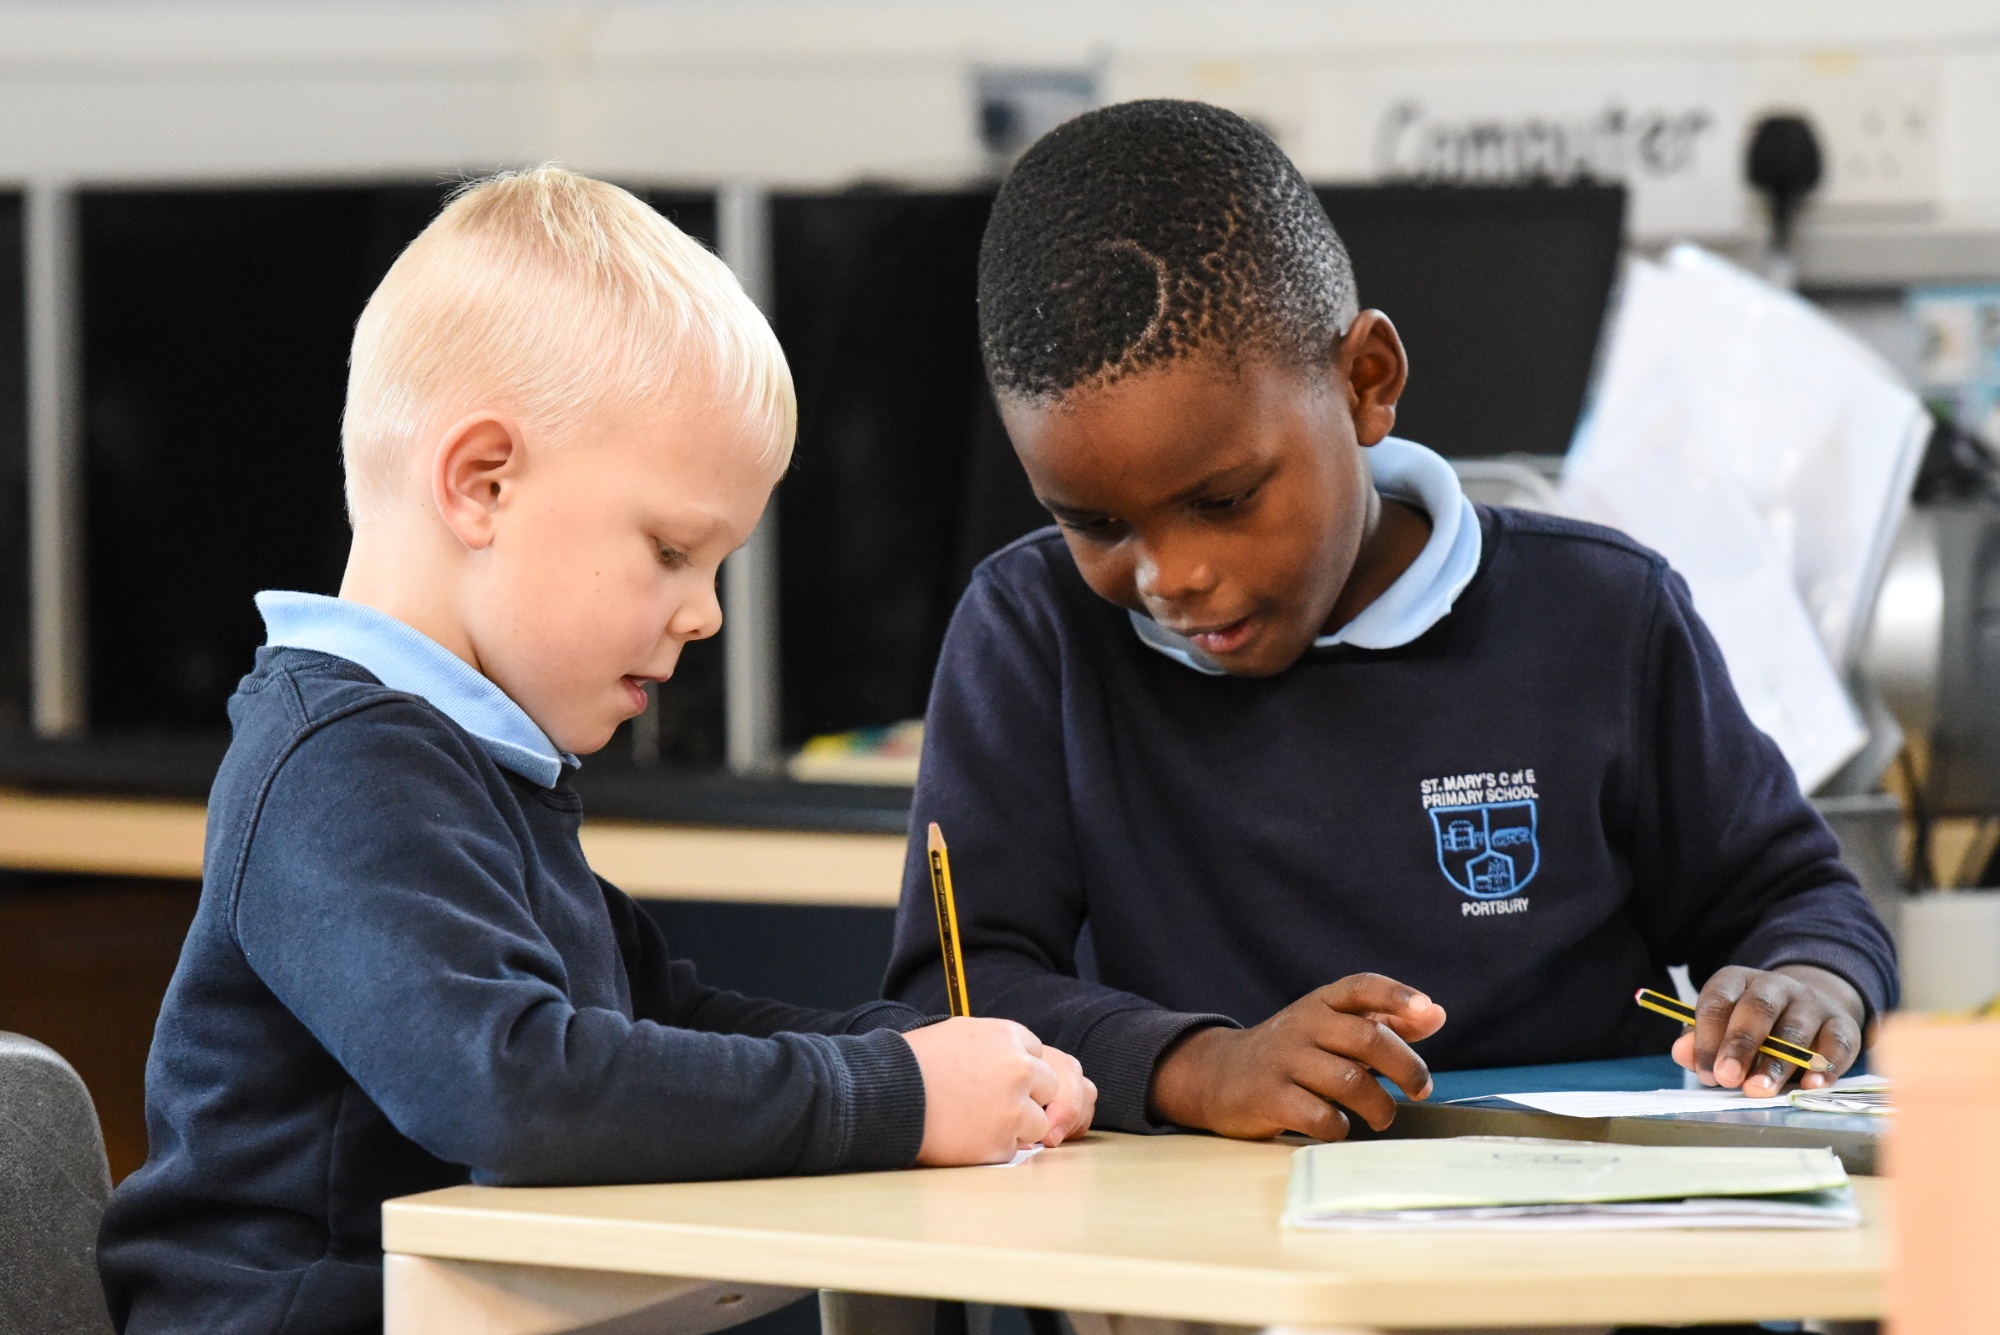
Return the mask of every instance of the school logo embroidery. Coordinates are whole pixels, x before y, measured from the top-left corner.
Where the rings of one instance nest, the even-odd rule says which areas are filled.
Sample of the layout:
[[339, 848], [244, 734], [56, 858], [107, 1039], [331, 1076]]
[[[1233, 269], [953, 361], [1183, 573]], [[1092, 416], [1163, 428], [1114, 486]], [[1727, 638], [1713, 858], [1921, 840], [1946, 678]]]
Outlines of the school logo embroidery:
[[1539, 872], [1538, 812], [1534, 770], [1524, 769], [1506, 772], [1480, 772], [1422, 780], [1420, 793], [1433, 827], [1437, 862], [1447, 881], [1471, 900], [1461, 906], [1463, 917], [1527, 912], [1529, 900], [1520, 894]]

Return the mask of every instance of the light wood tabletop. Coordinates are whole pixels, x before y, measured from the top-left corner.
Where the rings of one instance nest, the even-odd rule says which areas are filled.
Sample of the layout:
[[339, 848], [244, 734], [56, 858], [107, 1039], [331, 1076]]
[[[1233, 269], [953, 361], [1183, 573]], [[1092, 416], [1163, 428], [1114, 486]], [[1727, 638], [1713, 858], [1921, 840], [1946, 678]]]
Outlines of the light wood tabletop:
[[454, 1188], [386, 1203], [383, 1218], [391, 1304], [443, 1328], [502, 1294], [534, 1291], [540, 1323], [489, 1328], [563, 1330], [558, 1311], [602, 1316], [576, 1297], [633, 1285], [650, 1275], [1010, 1304], [1256, 1327], [1276, 1323], [1376, 1328], [1529, 1326], [1870, 1317], [1879, 1313], [1885, 1254], [1879, 1181], [1855, 1180], [1866, 1223], [1857, 1230], [1367, 1234], [1283, 1230], [1278, 1223], [1291, 1147], [1193, 1136], [1138, 1137], [1099, 1133], [1011, 1168], [979, 1168], [723, 1183], [544, 1189]]
[[[906, 840], [896, 835], [709, 828], [586, 819], [580, 838], [595, 871], [636, 897], [786, 904], [894, 907], [900, 890]], [[200, 878], [206, 810], [201, 803], [117, 797], [57, 796], [0, 791], [0, 868], [191, 879]]]

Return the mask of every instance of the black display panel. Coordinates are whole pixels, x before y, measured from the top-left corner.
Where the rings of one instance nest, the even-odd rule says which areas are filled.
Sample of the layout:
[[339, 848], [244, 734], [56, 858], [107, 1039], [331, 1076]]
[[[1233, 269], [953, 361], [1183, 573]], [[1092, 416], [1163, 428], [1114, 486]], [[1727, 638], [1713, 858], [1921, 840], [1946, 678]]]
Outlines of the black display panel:
[[23, 204], [20, 193], [0, 193], [0, 736], [22, 732], [29, 724], [28, 506], [26, 484], [25, 334]]
[[334, 593], [347, 552], [338, 440], [349, 333], [369, 288], [369, 240], [377, 228], [371, 192], [351, 190], [89, 192], [80, 198], [90, 710], [94, 731], [211, 730], [226, 727], [223, 704], [263, 636], [250, 594], [267, 587]]
[[[339, 427], [352, 325], [387, 266], [434, 215], [448, 185], [406, 187], [89, 191], [80, 197], [86, 462], [86, 532], [91, 721], [94, 734], [219, 731], [227, 726], [223, 704], [263, 636], [251, 596], [262, 587], [335, 592], [350, 541], [341, 492]], [[662, 751], [720, 754], [720, 666], [690, 654], [687, 676], [697, 689], [669, 695], [673, 710]], [[713, 239], [713, 207], [709, 197], [658, 197], [704, 242]]]
[[943, 629], [973, 563], [1012, 537], [1045, 523], [992, 409], [978, 355], [975, 301], [978, 247], [992, 199], [991, 192], [871, 193], [779, 197], [773, 201], [775, 324], [793, 370], [801, 408], [796, 462], [779, 491], [784, 739], [791, 746], [824, 731], [888, 723], [922, 714]]
[[1516, 452], [1554, 456], [1566, 452], [1585, 397], [1623, 241], [1625, 190], [1619, 186], [1470, 187], [1413, 185], [1321, 188], [1317, 193], [1350, 250], [1363, 306], [1381, 309], [1394, 321], [1410, 356], [1411, 377], [1399, 410], [1396, 432], [1451, 457], [1480, 457]]

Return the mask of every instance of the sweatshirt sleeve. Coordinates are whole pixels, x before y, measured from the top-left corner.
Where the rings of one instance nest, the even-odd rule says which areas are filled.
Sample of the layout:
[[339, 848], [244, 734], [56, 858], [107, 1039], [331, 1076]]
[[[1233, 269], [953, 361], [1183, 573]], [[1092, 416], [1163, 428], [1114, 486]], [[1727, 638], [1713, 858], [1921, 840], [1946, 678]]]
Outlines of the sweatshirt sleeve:
[[1810, 964], [1838, 974], [1856, 987], [1873, 1017], [1894, 1007], [1898, 994], [1895, 953], [1888, 932], [1840, 858], [1834, 834], [1802, 794], [1781, 751], [1747, 718], [1718, 647], [1694, 609], [1687, 585], [1662, 566], [1635, 730], [1635, 804], [1630, 817], [1639, 915], [1657, 959], [1687, 962], [1697, 983], [1728, 963], [1768, 970], [1784, 964]]
[[[923, 1079], [907, 1043], [890, 1028], [868, 1032], [708, 1032], [570, 1002], [563, 962], [530, 910], [523, 841], [455, 735], [411, 702], [388, 702], [310, 732], [271, 775], [230, 887], [232, 923], [245, 957], [266, 985], [402, 1134], [436, 1157], [468, 1166], [482, 1184], [539, 1184], [704, 1179], [907, 1166], [922, 1142]], [[282, 840], [258, 838], [266, 826], [285, 830]]]
[[651, 918], [623, 892], [599, 878], [630, 981], [635, 1018], [701, 1031], [767, 1037], [782, 1033], [859, 1034], [887, 1029], [902, 1033], [934, 1022], [938, 1018], [893, 1001], [877, 1000], [845, 1012], [833, 1012], [742, 994], [701, 984], [693, 962], [671, 959], [666, 938]]
[[928, 878], [925, 842], [928, 823], [937, 820], [948, 839], [968, 988], [975, 1013], [1015, 1019], [1046, 1042], [1075, 1055], [1099, 1089], [1095, 1123], [1102, 1128], [1141, 1132], [1165, 1129], [1146, 1112], [1152, 1075], [1161, 1053], [1190, 1030], [1205, 1025], [1234, 1025], [1226, 1016], [1182, 1014], [1078, 976], [1077, 941], [1086, 917], [1086, 893], [1078, 858], [1062, 732], [1063, 691], [1049, 618], [1004, 589], [990, 562], [977, 573], [948, 628], [930, 698], [905, 871], [885, 994], [929, 1010], [946, 1010], [939, 937]]

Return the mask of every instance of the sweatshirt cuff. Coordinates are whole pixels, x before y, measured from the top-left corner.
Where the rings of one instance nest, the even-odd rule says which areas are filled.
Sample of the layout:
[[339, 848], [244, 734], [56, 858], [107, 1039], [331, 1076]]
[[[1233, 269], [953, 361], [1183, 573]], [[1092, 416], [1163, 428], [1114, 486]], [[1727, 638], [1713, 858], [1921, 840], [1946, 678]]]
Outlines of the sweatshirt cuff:
[[922, 1073], [913, 1050], [898, 1030], [886, 1028], [837, 1041], [846, 1070], [848, 1132], [831, 1168], [841, 1171], [876, 1171], [906, 1168], [915, 1162], [923, 1140], [925, 1113], [925, 1093]]
[[1883, 979], [1879, 964], [1866, 953], [1829, 940], [1809, 940], [1781, 944], [1761, 953], [1762, 959], [1749, 966], [1770, 971], [1784, 965], [1809, 965], [1837, 974], [1855, 988], [1864, 1002], [1864, 1022], [1886, 1014], [1893, 1009], [1898, 999], [1894, 979]]
[[939, 1022], [943, 1017], [928, 1014], [899, 1002], [891, 1001], [878, 1001], [865, 1005], [850, 1013], [845, 1033], [858, 1034], [887, 1030], [903, 1033]]
[[1107, 1014], [1088, 1029], [1074, 1052], [1086, 1076], [1096, 1084], [1098, 1093], [1094, 1125], [1102, 1129], [1153, 1134], [1174, 1129], [1171, 1124], [1153, 1120], [1147, 1113], [1151, 1081], [1162, 1053], [1181, 1037], [1196, 1028], [1215, 1026], [1238, 1028], [1236, 1022], [1223, 1015], [1181, 1013], [1162, 1009], [1134, 1008]]

